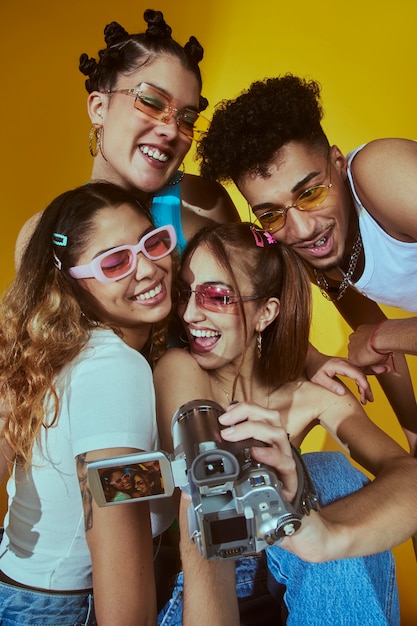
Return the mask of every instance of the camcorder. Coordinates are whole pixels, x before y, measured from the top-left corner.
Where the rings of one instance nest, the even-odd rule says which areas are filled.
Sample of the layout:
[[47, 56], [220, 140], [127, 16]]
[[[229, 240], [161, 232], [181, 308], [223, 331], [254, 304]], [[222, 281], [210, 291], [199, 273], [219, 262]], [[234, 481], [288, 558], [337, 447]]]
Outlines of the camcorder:
[[187, 512], [190, 537], [198, 546], [200, 554], [207, 559], [233, 559], [251, 555], [295, 533], [300, 526], [303, 515], [318, 509], [318, 501], [313, 483], [298, 451], [292, 446], [298, 477], [298, 490], [293, 504], [286, 502], [282, 495], [282, 484], [274, 469], [253, 459], [250, 453], [250, 447], [267, 445], [254, 439], [232, 443], [224, 441], [221, 436], [221, 426], [217, 418], [225, 412], [216, 402], [195, 399], [181, 406], [174, 414], [171, 425], [174, 448], [173, 455], [162, 451], [136, 453], [99, 460], [88, 464], [88, 480], [93, 497], [99, 506], [111, 506], [116, 504], [171, 496], [176, 486], [188, 493], [192, 500]]

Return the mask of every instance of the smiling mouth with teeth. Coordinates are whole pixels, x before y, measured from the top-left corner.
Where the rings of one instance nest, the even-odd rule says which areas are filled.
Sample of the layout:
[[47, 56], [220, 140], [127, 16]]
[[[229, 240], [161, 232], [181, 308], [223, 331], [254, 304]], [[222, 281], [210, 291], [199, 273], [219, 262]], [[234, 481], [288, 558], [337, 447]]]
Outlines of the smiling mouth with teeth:
[[139, 295], [134, 297], [134, 299], [142, 301], [145, 301], [149, 299], [153, 298], [161, 293], [162, 289], [162, 283], [160, 283], [156, 288], [144, 293], [140, 294]]
[[221, 333], [214, 331], [207, 330], [189, 329], [190, 335], [196, 338], [210, 338], [217, 337], [221, 336]]
[[153, 148], [148, 146], [140, 146], [140, 149], [142, 153], [149, 157], [153, 159], [161, 162], [165, 162], [168, 160], [168, 156], [165, 154], [160, 152], [157, 148]]
[[324, 236], [316, 242], [311, 246], [310, 246], [311, 248], [322, 247], [327, 241], [327, 236]]

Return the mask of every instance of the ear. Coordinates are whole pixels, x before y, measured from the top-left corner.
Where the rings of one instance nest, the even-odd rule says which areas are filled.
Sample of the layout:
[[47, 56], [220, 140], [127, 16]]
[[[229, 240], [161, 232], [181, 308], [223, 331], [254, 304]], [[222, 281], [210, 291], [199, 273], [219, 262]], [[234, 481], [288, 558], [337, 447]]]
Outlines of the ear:
[[280, 309], [280, 300], [274, 297], [270, 297], [260, 308], [258, 312], [258, 318], [255, 327], [256, 331], [261, 333], [278, 317]]
[[108, 108], [108, 102], [109, 100], [108, 95], [97, 91], [93, 91], [88, 97], [87, 103], [88, 113], [93, 124], [97, 124], [102, 125]]
[[347, 159], [336, 145], [332, 145], [330, 153], [330, 156], [332, 164], [335, 168], [339, 174], [342, 180], [346, 180], [347, 174]]

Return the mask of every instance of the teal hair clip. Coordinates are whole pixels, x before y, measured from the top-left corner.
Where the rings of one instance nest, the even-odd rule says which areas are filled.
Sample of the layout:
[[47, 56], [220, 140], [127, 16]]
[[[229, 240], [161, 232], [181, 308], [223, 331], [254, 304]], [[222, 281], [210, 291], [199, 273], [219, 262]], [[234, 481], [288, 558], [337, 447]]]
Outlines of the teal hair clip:
[[67, 246], [68, 240], [67, 236], [63, 235], [59, 233], [53, 233], [52, 242], [55, 245], [63, 247]]

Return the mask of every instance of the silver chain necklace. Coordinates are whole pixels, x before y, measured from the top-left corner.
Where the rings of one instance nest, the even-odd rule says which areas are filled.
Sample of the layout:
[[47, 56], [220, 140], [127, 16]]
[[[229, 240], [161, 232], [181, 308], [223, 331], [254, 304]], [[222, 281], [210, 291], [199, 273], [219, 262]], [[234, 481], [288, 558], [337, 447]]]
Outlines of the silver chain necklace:
[[349, 261], [348, 270], [340, 284], [337, 290], [337, 295], [334, 299], [329, 293], [333, 290], [329, 285], [325, 276], [323, 273], [314, 269], [313, 272], [318, 286], [322, 295], [328, 300], [334, 302], [339, 301], [343, 296], [349, 285], [349, 283], [355, 271], [360, 254], [363, 246], [360, 232], [359, 229], [356, 238], [352, 248], [352, 252]]

